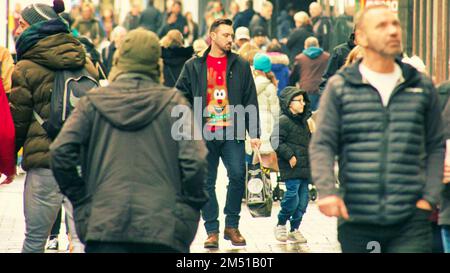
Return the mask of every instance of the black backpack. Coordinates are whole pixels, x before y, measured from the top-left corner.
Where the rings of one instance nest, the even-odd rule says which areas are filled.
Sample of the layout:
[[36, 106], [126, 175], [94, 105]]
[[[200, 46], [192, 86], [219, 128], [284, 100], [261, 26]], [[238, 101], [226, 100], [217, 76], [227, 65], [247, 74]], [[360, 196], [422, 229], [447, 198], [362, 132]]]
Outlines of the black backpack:
[[85, 68], [73, 71], [69, 70], [56, 71], [52, 92], [50, 106], [50, 114], [49, 118], [46, 122], [40, 117], [36, 111], [32, 111], [34, 116], [38, 122], [45, 130], [51, 139], [55, 139], [62, 128], [64, 123], [79, 101], [91, 89], [99, 87], [98, 81], [89, 74]]

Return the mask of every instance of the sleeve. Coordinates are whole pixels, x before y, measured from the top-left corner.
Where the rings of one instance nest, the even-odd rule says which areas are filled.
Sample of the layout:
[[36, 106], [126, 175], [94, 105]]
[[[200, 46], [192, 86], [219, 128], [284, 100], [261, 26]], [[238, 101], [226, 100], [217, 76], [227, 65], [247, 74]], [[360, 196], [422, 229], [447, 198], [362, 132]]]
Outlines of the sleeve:
[[186, 63], [185, 63], [178, 79], [175, 86], [184, 96], [193, 107], [193, 92], [191, 83], [191, 79], [188, 66], [190, 64]]
[[255, 84], [250, 67], [249, 63], [245, 61], [243, 71], [244, 75], [243, 79], [245, 80], [243, 88], [244, 95], [243, 96], [243, 104], [245, 108], [252, 106], [256, 107], [256, 118], [249, 115], [249, 113], [246, 113], [246, 129], [251, 139], [260, 138], [261, 131], [260, 122], [259, 107], [257, 97], [257, 93]]
[[429, 84], [431, 90], [428, 111], [426, 117], [425, 127], [426, 131], [426, 150], [427, 154], [426, 165], [426, 183], [423, 194], [423, 199], [427, 200], [434, 208], [440, 201], [440, 195], [443, 189], [443, 183], [442, 183], [444, 164], [444, 129], [437, 91], [431, 82]]
[[318, 189], [319, 195], [323, 198], [332, 195], [337, 195], [338, 191], [335, 186], [334, 165], [335, 161], [335, 157], [338, 153], [338, 149], [341, 119], [341, 106], [340, 99], [337, 94], [337, 89], [341, 88], [339, 81], [342, 81], [339, 75], [332, 78], [328, 84], [325, 92], [321, 99], [321, 106], [318, 112], [316, 133], [313, 134], [309, 150], [310, 160], [313, 180]]
[[290, 51], [291, 51], [296, 44], [297, 42], [297, 33], [295, 30], [289, 35], [288, 40], [286, 46]]
[[327, 67], [322, 77], [322, 81], [319, 87], [319, 91], [320, 95], [322, 95], [329, 79], [336, 74], [340, 67], [340, 63], [339, 59], [340, 59], [339, 55], [335, 49], [332, 53], [331, 57], [329, 58]]
[[[181, 94], [177, 93], [174, 98], [174, 102], [171, 106], [172, 110], [175, 107], [186, 106], [181, 119], [183, 131], [173, 131], [174, 137], [177, 141], [178, 147], [178, 160], [181, 172], [182, 190], [182, 198], [186, 203], [199, 210], [204, 206], [208, 199], [207, 194], [204, 189], [204, 181], [207, 169], [207, 163], [206, 159], [207, 153], [207, 149], [205, 143], [201, 140], [195, 140], [194, 136], [197, 135], [194, 131], [201, 127], [195, 125], [195, 119], [187, 101]], [[179, 120], [173, 120], [173, 122], [179, 122]]]
[[11, 112], [15, 126], [16, 136], [15, 140], [16, 144], [16, 151], [19, 151], [24, 145], [30, 124], [31, 124], [34, 104], [33, 103], [33, 99], [30, 87], [25, 74], [26, 68], [22, 63], [19, 63], [13, 73], [12, 79], [13, 81], [13, 87], [9, 97]]
[[[92, 126], [92, 122], [88, 115], [87, 98], [83, 98], [78, 104], [65, 123], [64, 127], [50, 147], [51, 158], [50, 163], [53, 173], [62, 193], [69, 198], [74, 207], [83, 202], [87, 197], [86, 195], [85, 182], [78, 172], [77, 167], [79, 165], [82, 146], [87, 144], [90, 136]], [[94, 111], [92, 108], [90, 111]]]
[[271, 139], [272, 145], [274, 145], [275, 144], [279, 146], [273, 146], [273, 147], [276, 152], [278, 157], [282, 158], [283, 160], [288, 161], [294, 156], [295, 156], [295, 153], [287, 143], [287, 139], [289, 135], [288, 129], [287, 127], [288, 125], [286, 120], [282, 118], [279, 119], [278, 130], [279, 128], [278, 133], [274, 129]]
[[296, 63], [291, 74], [289, 78], [289, 82], [290, 86], [296, 86], [296, 85], [300, 80], [300, 64]]

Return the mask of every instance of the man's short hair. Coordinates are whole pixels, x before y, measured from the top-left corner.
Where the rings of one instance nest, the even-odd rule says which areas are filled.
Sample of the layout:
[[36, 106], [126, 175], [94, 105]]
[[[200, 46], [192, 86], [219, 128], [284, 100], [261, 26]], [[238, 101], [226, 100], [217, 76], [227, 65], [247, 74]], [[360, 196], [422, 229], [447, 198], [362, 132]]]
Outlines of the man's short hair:
[[232, 20], [228, 19], [219, 18], [214, 21], [211, 26], [210, 29], [209, 33], [211, 33], [215, 31], [220, 25], [225, 25], [232, 26], [233, 23]]
[[355, 17], [355, 29], [357, 30], [361, 30], [362, 27], [365, 19], [368, 13], [373, 10], [378, 9], [388, 9], [389, 11], [389, 7], [385, 4], [375, 4], [377, 5], [372, 5], [368, 6], [358, 13]]

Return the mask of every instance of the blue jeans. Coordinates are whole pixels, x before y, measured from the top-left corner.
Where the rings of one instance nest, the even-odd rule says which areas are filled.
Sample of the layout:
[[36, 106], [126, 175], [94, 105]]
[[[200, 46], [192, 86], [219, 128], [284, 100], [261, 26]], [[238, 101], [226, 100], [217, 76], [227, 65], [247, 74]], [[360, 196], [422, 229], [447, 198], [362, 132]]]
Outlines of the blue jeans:
[[306, 212], [309, 200], [309, 188], [308, 190], [309, 180], [294, 179], [296, 180], [289, 180], [285, 181], [286, 188], [287, 190], [283, 199], [281, 203], [281, 210], [278, 216], [278, 225], [286, 225], [287, 221], [290, 221], [291, 228], [291, 232], [299, 228], [302, 220], [303, 216]]
[[225, 217], [225, 226], [231, 228], [238, 228], [239, 224], [242, 198], [245, 190], [245, 145], [244, 141], [231, 141], [227, 140], [223, 141], [214, 140], [207, 142], [207, 147], [209, 152], [207, 156], [208, 168], [208, 172], [205, 186], [210, 198], [202, 210], [202, 216], [205, 223], [205, 227], [208, 234], [215, 233], [219, 233], [219, 207], [216, 195], [216, 187], [217, 171], [220, 159], [221, 158], [227, 170], [229, 181], [227, 192], [226, 202], [224, 210]]
[[443, 226], [441, 230], [442, 234], [442, 239], [444, 248], [444, 252], [446, 253], [450, 253], [450, 226]]
[[84, 252], [84, 247], [79, 240], [75, 230], [75, 225], [73, 217], [73, 209], [69, 200], [61, 193], [58, 185], [50, 169], [32, 169], [27, 172], [25, 181], [24, 196], [24, 212], [26, 228], [25, 238], [22, 249], [22, 253], [44, 253], [45, 249], [45, 245], [53, 224], [54, 224], [62, 205], [64, 206], [67, 217], [69, 230], [76, 252]]

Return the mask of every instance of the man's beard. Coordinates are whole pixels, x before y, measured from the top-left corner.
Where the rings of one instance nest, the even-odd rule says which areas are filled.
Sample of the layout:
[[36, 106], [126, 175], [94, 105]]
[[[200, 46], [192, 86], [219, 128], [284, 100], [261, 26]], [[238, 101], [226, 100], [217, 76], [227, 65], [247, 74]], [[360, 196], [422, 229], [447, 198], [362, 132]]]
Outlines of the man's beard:
[[231, 51], [232, 47], [230, 46], [228, 49], [225, 45], [224, 47], [220, 47], [221, 50], [225, 53], [229, 53]]

